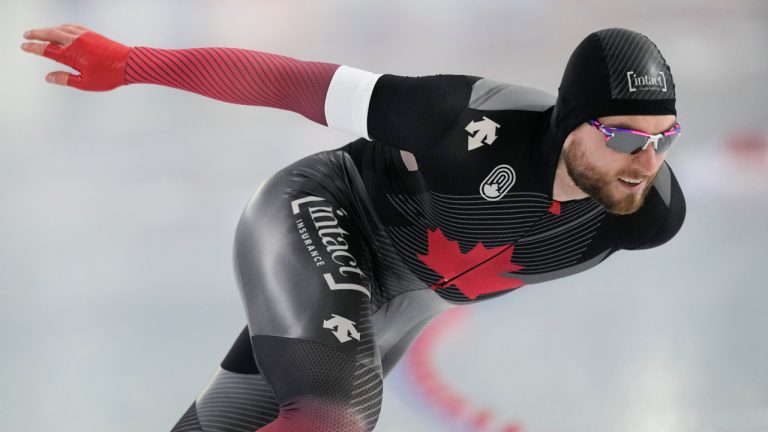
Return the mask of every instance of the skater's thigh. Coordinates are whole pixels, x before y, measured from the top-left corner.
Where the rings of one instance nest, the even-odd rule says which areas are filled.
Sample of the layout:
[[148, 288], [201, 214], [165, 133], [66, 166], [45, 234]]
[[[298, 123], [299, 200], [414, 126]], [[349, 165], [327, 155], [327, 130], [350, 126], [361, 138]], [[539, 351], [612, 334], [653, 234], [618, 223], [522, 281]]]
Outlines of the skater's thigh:
[[348, 177], [352, 165], [345, 152], [333, 151], [310, 156], [278, 172], [263, 184], [249, 202], [238, 225], [235, 242], [235, 264], [251, 336], [271, 336], [306, 340], [329, 346], [350, 357], [358, 357], [364, 348], [374, 351], [372, 333], [369, 323], [372, 284], [369, 231], [365, 211], [356, 198]]

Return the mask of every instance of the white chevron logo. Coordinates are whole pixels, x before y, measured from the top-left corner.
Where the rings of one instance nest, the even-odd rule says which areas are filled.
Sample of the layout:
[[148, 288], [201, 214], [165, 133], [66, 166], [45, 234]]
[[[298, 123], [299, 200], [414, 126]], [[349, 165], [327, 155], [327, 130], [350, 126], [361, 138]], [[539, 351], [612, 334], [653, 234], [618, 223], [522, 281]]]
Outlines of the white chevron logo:
[[483, 115], [483, 120], [477, 121], [471, 121], [464, 129], [471, 134], [468, 138], [468, 150], [470, 151], [480, 147], [484, 144], [490, 145], [497, 139], [496, 131], [500, 126], [500, 125], [491, 120]]
[[332, 313], [332, 318], [323, 321], [323, 327], [327, 329], [337, 329], [331, 333], [333, 333], [341, 343], [354, 339], [358, 341], [360, 340], [360, 334], [355, 327], [355, 323], [349, 319], [333, 314]]

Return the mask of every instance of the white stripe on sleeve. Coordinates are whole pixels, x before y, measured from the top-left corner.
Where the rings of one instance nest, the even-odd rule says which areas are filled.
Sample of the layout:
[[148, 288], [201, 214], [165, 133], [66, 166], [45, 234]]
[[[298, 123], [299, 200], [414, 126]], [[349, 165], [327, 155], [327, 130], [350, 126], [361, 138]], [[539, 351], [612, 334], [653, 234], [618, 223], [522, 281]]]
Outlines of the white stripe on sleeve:
[[349, 132], [370, 139], [367, 128], [367, 121], [369, 105], [375, 83], [381, 75], [342, 65], [334, 73], [326, 96], [324, 109], [328, 127]]

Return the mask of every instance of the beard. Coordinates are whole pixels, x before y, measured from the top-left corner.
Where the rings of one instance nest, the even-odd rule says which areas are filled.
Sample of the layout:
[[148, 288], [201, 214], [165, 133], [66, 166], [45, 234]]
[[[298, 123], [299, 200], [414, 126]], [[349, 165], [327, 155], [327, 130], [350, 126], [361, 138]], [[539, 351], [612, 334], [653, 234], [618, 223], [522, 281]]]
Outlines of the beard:
[[620, 171], [614, 175], [589, 161], [584, 151], [575, 142], [570, 146], [563, 149], [564, 162], [568, 173], [575, 185], [603, 207], [607, 212], [619, 215], [627, 215], [636, 212], [642, 205], [654, 182], [658, 171], [651, 177], [647, 179], [644, 188], [640, 193], [622, 192], [613, 192], [615, 182], [620, 181], [617, 177], [634, 178], [642, 178], [643, 176], [630, 170]]

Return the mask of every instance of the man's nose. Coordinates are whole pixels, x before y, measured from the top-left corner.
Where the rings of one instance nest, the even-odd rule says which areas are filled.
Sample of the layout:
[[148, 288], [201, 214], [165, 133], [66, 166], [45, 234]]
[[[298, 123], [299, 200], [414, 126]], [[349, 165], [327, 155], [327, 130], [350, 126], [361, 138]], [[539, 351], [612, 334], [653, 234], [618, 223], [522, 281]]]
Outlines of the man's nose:
[[634, 160], [634, 167], [644, 175], [652, 175], [656, 170], [658, 166], [658, 156], [654, 147], [653, 142], [649, 142], [645, 149], [640, 151], [633, 156]]

